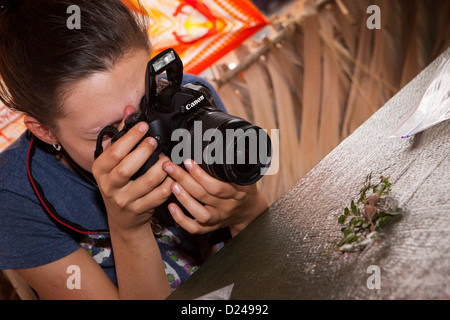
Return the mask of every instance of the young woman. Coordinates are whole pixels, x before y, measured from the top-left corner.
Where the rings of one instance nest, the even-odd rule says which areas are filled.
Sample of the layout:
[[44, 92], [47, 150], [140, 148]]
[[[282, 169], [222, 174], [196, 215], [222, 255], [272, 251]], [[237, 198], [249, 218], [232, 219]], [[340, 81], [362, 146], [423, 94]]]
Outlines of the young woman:
[[[200, 266], [211, 249], [204, 240], [212, 232], [227, 227], [233, 237], [267, 208], [267, 202], [256, 186], [239, 186], [214, 179], [192, 161], [185, 161], [186, 171], [161, 154], [158, 162], [137, 179], [130, 179], [155, 150], [155, 138], [146, 138], [140, 143], [148, 128], [148, 123], [140, 122], [114, 144], [106, 138], [103, 144], [105, 152], [95, 160], [94, 153], [98, 134], [106, 125], [115, 125], [120, 131], [126, 117], [137, 110], [145, 89], [145, 70], [151, 54], [147, 24], [142, 15], [135, 15], [141, 8], [130, 10], [131, 6], [118, 0], [102, 1], [78, 0], [0, 0], [0, 99], [10, 108], [24, 113], [27, 132], [0, 155], [0, 269], [14, 269], [45, 299], [164, 299]], [[77, 4], [81, 14], [81, 29], [67, 28], [67, 8]], [[192, 217], [185, 215], [178, 204], [166, 202], [173, 194]]]

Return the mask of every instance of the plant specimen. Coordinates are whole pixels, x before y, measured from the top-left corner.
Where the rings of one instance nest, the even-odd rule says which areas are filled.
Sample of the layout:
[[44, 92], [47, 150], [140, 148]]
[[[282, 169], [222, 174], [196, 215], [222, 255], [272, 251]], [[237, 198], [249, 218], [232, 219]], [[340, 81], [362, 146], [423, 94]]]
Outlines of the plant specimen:
[[336, 247], [341, 251], [352, 251], [358, 249], [363, 249], [366, 245], [379, 238], [381, 234], [380, 231], [394, 216], [400, 214], [395, 201], [389, 194], [391, 188], [391, 184], [388, 177], [381, 176], [379, 182], [375, 184], [372, 181], [372, 174], [369, 174], [366, 178], [365, 182], [359, 193], [359, 198], [356, 202], [352, 200], [350, 206], [345, 208], [342, 215], [338, 216], [338, 223], [344, 226], [341, 229], [343, 237], [335, 243]]

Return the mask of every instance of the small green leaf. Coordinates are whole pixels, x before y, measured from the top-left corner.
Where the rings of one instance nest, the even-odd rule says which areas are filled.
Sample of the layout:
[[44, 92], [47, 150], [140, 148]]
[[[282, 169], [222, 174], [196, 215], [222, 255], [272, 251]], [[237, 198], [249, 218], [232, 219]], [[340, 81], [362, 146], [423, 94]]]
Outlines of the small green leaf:
[[353, 220], [353, 225], [356, 227], [358, 227], [362, 225], [362, 220], [361, 218], [357, 218], [357, 220], [356, 218], [354, 222]]
[[377, 226], [382, 227], [383, 227], [387, 224], [390, 219], [392, 219], [392, 216], [384, 216], [384, 217], [380, 219], [377, 223]]
[[347, 216], [350, 214], [350, 210], [346, 207], [344, 210], [344, 215]]
[[372, 222], [376, 222], [376, 221], [384, 216], [383, 212], [377, 212], [372, 219]]
[[354, 233], [350, 233], [349, 235], [345, 237], [345, 243], [349, 243], [353, 242], [353, 240], [356, 235]]
[[341, 215], [340, 217], [339, 215], [338, 222], [339, 224], [343, 224], [344, 223], [346, 219], [346, 215]]
[[354, 232], [353, 231], [349, 226], [348, 228], [344, 229], [343, 234], [344, 232], [344, 237], [346, 237], [350, 234]]
[[351, 202], [351, 209], [354, 216], [360, 216], [360, 213], [353, 200]]
[[341, 246], [344, 244], [346, 239], [344, 238], [343, 238], [338, 242], [337, 242], [336, 246], [340, 247]]

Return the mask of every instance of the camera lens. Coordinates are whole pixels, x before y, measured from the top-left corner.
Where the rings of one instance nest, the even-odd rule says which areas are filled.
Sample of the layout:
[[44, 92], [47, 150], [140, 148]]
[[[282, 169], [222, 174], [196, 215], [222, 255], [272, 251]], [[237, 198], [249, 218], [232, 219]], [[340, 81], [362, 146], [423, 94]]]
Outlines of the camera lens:
[[198, 113], [190, 120], [188, 125], [191, 136], [191, 149], [194, 155], [201, 155], [203, 159], [194, 159], [204, 170], [212, 176], [223, 181], [235, 183], [241, 185], [250, 185], [260, 180], [269, 166], [272, 152], [270, 139], [266, 132], [260, 128], [251, 124], [243, 119], [230, 115], [220, 111], [207, 111], [203, 110]]

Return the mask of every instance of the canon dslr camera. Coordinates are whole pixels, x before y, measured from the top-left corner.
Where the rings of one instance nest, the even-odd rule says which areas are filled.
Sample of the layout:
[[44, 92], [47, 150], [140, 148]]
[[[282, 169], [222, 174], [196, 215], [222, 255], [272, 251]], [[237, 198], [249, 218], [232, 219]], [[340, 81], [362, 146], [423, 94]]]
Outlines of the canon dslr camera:
[[[148, 63], [146, 73], [146, 92], [140, 103], [140, 110], [127, 118], [123, 129], [119, 132], [115, 127], [109, 126], [103, 129], [98, 137], [95, 158], [103, 152], [102, 142], [105, 135], [113, 135], [113, 143], [139, 122], [144, 121], [150, 125], [145, 137], [152, 136], [158, 141], [158, 147], [148, 160], [132, 178], [135, 179], [147, 171], [157, 160], [161, 152], [170, 157], [173, 162], [180, 164], [186, 159], [194, 159], [208, 174], [217, 179], [242, 185], [248, 185], [257, 182], [264, 174], [270, 165], [272, 150], [270, 138], [265, 131], [240, 118], [228, 114], [218, 109], [211, 92], [207, 87], [200, 83], [182, 85], [183, 75], [183, 65], [181, 60], [173, 49], [167, 49], [156, 56]], [[167, 79], [161, 76], [156, 78], [165, 71]]]

